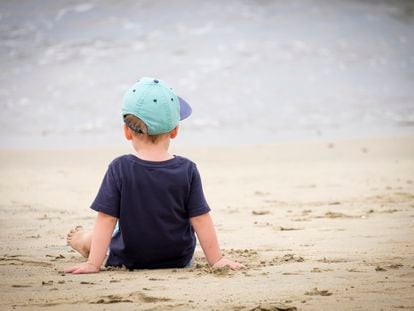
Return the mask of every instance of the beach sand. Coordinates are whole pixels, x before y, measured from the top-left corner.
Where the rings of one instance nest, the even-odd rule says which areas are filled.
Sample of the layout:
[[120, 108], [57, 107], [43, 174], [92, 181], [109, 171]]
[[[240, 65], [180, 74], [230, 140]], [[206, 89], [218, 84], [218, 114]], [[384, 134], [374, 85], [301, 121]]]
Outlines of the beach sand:
[[66, 245], [66, 233], [79, 224], [90, 230], [96, 213], [88, 208], [96, 194], [107, 165], [117, 155], [131, 152], [128, 148], [114, 150], [0, 151], [0, 276], [0, 310], [7, 310], [85, 310], [296, 310], [414, 310], [414, 136], [359, 140], [232, 147], [174, 147], [173, 152], [193, 159], [198, 165], [224, 253], [249, 267], [245, 271], [210, 270], [198, 246], [193, 268], [137, 271], [111, 270], [92, 275], [64, 275], [62, 269], [84, 260]]

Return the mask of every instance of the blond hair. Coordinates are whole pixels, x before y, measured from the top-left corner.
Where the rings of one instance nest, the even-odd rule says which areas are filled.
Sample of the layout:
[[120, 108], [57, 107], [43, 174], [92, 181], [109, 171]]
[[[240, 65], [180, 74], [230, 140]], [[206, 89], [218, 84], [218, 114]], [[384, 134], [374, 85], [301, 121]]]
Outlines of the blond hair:
[[139, 118], [134, 115], [130, 114], [128, 114], [124, 116], [124, 121], [127, 127], [132, 131], [133, 135], [137, 136], [140, 135], [144, 135], [148, 137], [148, 138], [152, 143], [156, 143], [164, 134], [153, 135], [149, 135], [148, 132], [148, 128], [146, 124]]

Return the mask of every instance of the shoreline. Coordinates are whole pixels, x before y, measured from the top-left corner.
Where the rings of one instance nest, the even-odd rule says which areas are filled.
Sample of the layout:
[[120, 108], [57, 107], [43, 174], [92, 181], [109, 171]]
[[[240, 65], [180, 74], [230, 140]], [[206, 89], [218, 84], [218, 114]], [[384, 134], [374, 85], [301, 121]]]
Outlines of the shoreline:
[[[346, 129], [336, 131], [322, 131], [314, 129], [310, 129], [308, 135], [303, 132], [281, 133], [278, 134], [268, 130], [235, 129], [231, 130], [227, 129], [223, 131], [217, 128], [198, 131], [193, 131], [183, 122], [180, 126], [179, 136], [173, 140], [172, 145], [194, 149], [208, 147], [218, 148], [254, 146], [261, 145], [299, 144], [340, 142], [370, 140], [375, 139], [408, 138], [414, 135], [411, 127], [398, 128], [382, 130], [376, 129], [367, 130], [361, 129], [358, 133], [352, 130]], [[77, 133], [76, 135], [67, 137], [56, 135], [57, 136], [49, 135], [39, 139], [39, 137], [13, 137], [9, 136], [0, 138], [0, 151], [23, 151], [40, 150], [44, 151], [57, 150], [94, 150], [121, 149], [129, 146], [123, 135], [121, 124], [118, 129], [110, 134], [106, 133], [95, 133], [91, 134]]]
[[124, 148], [73, 150], [0, 151], [0, 212], [2, 216], [0, 224], [0, 274], [2, 278], [0, 305], [6, 309], [27, 310], [41, 310], [52, 307], [56, 310], [70, 310], [75, 303], [80, 309], [101, 310], [103, 306], [108, 310], [151, 310], [155, 309], [178, 310], [198, 309], [205, 310], [249, 310], [279, 305], [305, 310], [335, 309], [342, 310], [404, 309], [413, 310], [412, 295], [414, 283], [414, 242], [410, 237], [414, 236], [414, 135], [400, 137], [244, 146], [210, 147], [172, 146], [172, 152], [191, 158], [198, 165], [221, 245], [225, 254], [247, 265], [249, 269], [245, 271], [209, 270], [198, 246], [194, 268], [135, 271], [105, 271], [95, 275], [72, 276], [61, 274], [62, 269], [83, 259], [70, 251], [65, 242], [66, 233], [78, 224], [90, 230], [95, 214], [88, 207], [94, 198], [108, 164], [115, 157], [131, 150], [128, 146]]

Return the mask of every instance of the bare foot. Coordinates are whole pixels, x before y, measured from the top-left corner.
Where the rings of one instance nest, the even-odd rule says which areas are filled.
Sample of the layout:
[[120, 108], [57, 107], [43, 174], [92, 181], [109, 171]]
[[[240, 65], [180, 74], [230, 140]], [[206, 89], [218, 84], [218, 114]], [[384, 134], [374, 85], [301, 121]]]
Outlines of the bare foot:
[[81, 254], [83, 257], [88, 258], [90, 249], [91, 241], [92, 234], [90, 232], [86, 232], [83, 228], [82, 226], [78, 226], [74, 229], [70, 230], [70, 231], [67, 235], [67, 241], [68, 245]]

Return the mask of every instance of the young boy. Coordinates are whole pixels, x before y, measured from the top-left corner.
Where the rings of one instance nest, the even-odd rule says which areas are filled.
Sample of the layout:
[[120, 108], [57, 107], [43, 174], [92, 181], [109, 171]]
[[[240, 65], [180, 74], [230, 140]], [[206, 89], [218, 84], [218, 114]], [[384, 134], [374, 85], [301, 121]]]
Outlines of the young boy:
[[188, 159], [172, 155], [168, 152], [170, 141], [177, 136], [179, 121], [188, 117], [192, 111], [190, 106], [173, 92], [171, 88], [163, 81], [150, 78], [143, 78], [133, 85], [124, 95], [122, 113], [124, 120], [124, 132], [126, 139], [131, 141], [136, 153], [115, 158], [109, 166], [97, 195], [91, 207], [98, 212], [94, 227], [92, 232], [85, 232], [80, 226], [68, 233], [68, 244], [74, 249], [87, 258], [87, 262], [65, 269], [65, 273], [98, 273], [107, 255], [106, 266], [124, 266], [129, 269], [143, 269], [187, 267], [191, 264], [196, 244], [195, 231], [208, 262], [213, 268], [229, 266], [232, 270], [242, 268], [241, 264], [222, 257], [213, 223], [209, 213], [210, 209], [204, 197], [201, 181], [196, 165]]

